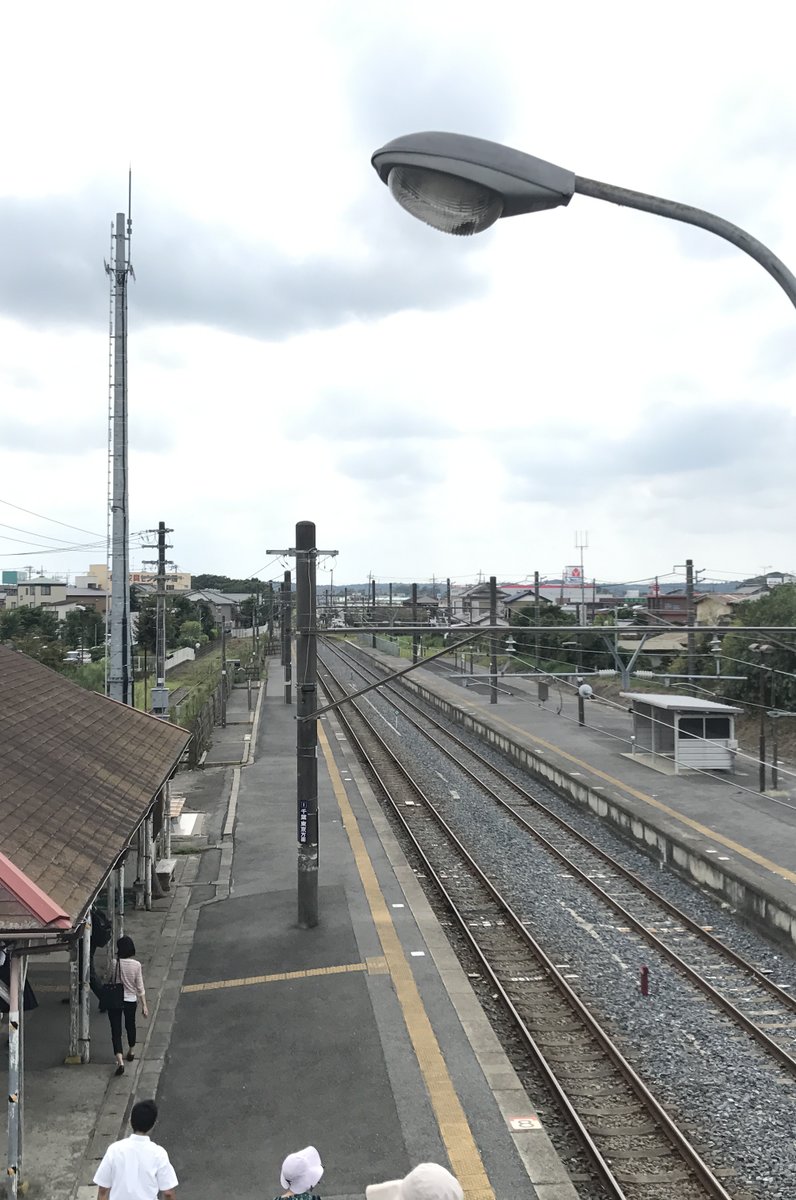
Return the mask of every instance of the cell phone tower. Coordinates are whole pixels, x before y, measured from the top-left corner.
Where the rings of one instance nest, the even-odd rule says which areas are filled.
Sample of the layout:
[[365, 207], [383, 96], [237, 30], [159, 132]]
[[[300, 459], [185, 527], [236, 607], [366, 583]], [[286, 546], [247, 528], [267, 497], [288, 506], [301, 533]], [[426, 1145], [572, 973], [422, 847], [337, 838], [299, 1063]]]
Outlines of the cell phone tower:
[[109, 619], [106, 625], [106, 695], [125, 704], [133, 703], [132, 647], [129, 592], [129, 518], [127, 372], [127, 287], [129, 277], [135, 278], [130, 259], [131, 229], [131, 172], [128, 178], [128, 214], [117, 213], [111, 239], [111, 263], [104, 263], [110, 282], [109, 429], [108, 513], [108, 554], [111, 583], [111, 599]]

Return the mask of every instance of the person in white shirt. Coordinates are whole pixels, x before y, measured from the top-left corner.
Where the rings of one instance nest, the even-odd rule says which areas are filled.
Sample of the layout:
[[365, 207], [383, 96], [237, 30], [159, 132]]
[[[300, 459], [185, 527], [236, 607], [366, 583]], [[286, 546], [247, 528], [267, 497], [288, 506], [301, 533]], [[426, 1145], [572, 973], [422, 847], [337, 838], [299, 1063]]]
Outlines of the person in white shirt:
[[127, 1138], [113, 1143], [107, 1150], [93, 1179], [98, 1186], [97, 1200], [157, 1200], [160, 1193], [165, 1200], [176, 1200], [177, 1177], [165, 1149], [150, 1140], [149, 1133], [157, 1119], [158, 1111], [154, 1099], [136, 1102], [132, 1109], [130, 1121], [133, 1133]]

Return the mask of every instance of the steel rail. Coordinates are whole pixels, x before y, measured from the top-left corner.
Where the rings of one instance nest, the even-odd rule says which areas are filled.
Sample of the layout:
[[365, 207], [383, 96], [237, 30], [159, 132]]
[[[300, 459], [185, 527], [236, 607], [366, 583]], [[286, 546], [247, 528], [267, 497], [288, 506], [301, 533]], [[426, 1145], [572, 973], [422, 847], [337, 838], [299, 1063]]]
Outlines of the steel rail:
[[[468, 868], [486, 889], [541, 965], [548, 977], [604, 1051], [643, 1106], [713, 1200], [732, 1200], [730, 1195], [573, 989], [500, 892], [482, 870], [424, 792], [358, 706], [354, 704], [356, 712], [393, 767], [408, 784], [454, 847]], [[586, 1150], [615, 1200], [626, 1200], [625, 1193], [568, 1097], [563, 1087], [503, 987], [498, 976], [477, 944], [467, 923], [407, 822], [381, 773], [345, 715], [339, 713], [350, 737], [369, 767], [466, 938], [498, 990], [501, 1000], [517, 1023], [525, 1041], [572, 1120]], [[321, 671], [341, 690], [345, 690], [325, 662]]]
[[[529, 822], [433, 735], [419, 725], [409, 713], [399, 710], [421, 735], [427, 738], [461, 771], [489, 796], [595, 894], [618, 914], [653, 948], [664, 956], [714, 1003], [761, 1045], [763, 1049], [796, 1076], [796, 1060], [765, 1031], [731, 1002], [728, 998], [624, 906]], [[640, 878], [499, 769], [395, 688], [388, 688], [401, 700], [493, 774], [619, 875], [685, 927], [714, 952], [743, 972], [791, 1011], [796, 1011], [796, 1000], [740, 955], [725, 945]], [[342, 659], [364, 676], [362, 664], [341, 654]]]

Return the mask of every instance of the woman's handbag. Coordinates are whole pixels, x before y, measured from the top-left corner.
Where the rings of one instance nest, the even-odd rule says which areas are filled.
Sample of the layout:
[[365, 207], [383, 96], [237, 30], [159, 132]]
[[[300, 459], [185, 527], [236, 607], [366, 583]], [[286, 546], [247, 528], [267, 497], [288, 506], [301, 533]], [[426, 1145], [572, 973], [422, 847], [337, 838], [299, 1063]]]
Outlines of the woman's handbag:
[[100, 1012], [122, 1011], [124, 1006], [124, 986], [121, 980], [120, 962], [117, 957], [113, 980], [102, 985], [100, 990], [99, 1007]]

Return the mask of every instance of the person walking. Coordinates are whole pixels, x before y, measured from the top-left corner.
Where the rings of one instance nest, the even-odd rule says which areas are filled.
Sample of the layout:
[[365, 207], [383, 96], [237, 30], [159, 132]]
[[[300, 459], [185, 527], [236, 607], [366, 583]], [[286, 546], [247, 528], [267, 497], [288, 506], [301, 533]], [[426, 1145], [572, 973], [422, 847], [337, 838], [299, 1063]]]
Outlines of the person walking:
[[285, 1190], [278, 1200], [286, 1198], [295, 1198], [295, 1200], [321, 1200], [313, 1190], [323, 1175], [323, 1167], [316, 1147], [310, 1146], [302, 1150], [288, 1155], [282, 1164], [280, 1180], [282, 1186]]
[[98, 1187], [97, 1200], [156, 1200], [160, 1194], [166, 1200], [176, 1200], [177, 1177], [166, 1150], [150, 1140], [149, 1134], [157, 1119], [158, 1111], [155, 1100], [142, 1100], [133, 1105], [130, 1120], [132, 1133], [129, 1137], [110, 1144], [93, 1178]]
[[136, 1014], [138, 1001], [140, 1001], [142, 1016], [147, 1019], [148, 1014], [141, 963], [135, 957], [135, 948], [132, 938], [125, 935], [118, 939], [116, 956], [110, 961], [109, 982], [120, 982], [123, 986], [123, 1009], [107, 1009], [111, 1030], [113, 1050], [117, 1064], [116, 1075], [123, 1075], [125, 1071], [122, 1038], [122, 1017], [124, 1022], [128, 1045], [127, 1061], [133, 1061], [136, 1042]]

